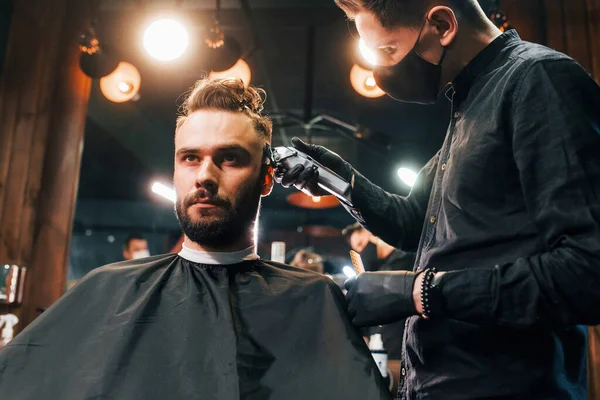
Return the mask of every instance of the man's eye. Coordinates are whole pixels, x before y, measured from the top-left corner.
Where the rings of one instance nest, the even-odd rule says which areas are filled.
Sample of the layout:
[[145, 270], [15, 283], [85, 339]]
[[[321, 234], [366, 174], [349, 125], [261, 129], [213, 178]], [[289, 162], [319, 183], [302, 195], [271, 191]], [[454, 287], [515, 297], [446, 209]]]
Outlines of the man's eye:
[[182, 159], [186, 162], [194, 162], [198, 160], [197, 156], [193, 155], [187, 155]]
[[237, 156], [233, 154], [227, 154], [223, 156], [223, 161], [229, 163], [233, 163], [237, 161]]

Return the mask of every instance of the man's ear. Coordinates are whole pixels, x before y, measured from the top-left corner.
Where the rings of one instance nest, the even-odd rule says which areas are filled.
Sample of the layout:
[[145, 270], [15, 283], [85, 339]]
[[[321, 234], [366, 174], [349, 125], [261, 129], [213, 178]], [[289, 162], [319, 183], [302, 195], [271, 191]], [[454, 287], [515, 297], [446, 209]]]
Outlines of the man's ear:
[[264, 180], [261, 192], [261, 196], [267, 196], [271, 193], [274, 183], [273, 175], [274, 171], [273, 167], [269, 166], [265, 174], [264, 179]]
[[428, 14], [428, 19], [435, 29], [441, 45], [445, 47], [450, 45], [455, 38], [458, 32], [458, 23], [456, 15], [451, 8], [443, 6], [436, 6], [431, 9]]

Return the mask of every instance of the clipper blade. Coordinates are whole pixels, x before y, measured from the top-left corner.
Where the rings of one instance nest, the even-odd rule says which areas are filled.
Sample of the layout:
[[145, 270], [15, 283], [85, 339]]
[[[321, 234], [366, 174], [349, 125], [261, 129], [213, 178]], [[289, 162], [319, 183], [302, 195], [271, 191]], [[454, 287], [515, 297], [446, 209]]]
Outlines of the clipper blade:
[[350, 253], [351, 259], [354, 269], [358, 275], [366, 271], [365, 270], [361, 257], [358, 253], [351, 249]]

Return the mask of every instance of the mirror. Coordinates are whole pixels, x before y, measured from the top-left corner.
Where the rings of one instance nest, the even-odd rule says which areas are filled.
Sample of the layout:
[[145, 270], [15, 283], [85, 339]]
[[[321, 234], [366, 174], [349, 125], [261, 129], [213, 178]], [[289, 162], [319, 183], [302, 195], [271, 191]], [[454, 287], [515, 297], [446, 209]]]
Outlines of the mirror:
[[20, 304], [22, 300], [23, 285], [26, 269], [15, 265], [0, 265], [0, 303], [5, 304]]

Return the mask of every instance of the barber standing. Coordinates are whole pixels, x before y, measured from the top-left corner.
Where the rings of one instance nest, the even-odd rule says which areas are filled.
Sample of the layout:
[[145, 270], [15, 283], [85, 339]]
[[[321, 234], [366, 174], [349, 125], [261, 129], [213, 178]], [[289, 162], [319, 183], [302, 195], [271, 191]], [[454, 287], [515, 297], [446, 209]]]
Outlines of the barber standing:
[[[378, 54], [378, 65], [374, 70], [377, 85], [398, 101], [434, 103], [439, 92], [450, 82], [446, 95], [452, 102], [452, 116], [443, 147], [420, 172], [415, 186], [407, 198], [390, 194], [368, 181], [339, 156], [320, 146], [308, 145], [295, 138], [292, 144], [352, 183], [352, 213], [368, 229], [387, 242], [405, 250], [418, 249], [414, 272], [366, 272], [347, 282], [349, 310], [357, 327], [385, 324], [408, 317], [404, 338], [399, 394], [401, 399], [584, 399], [586, 394], [586, 328], [577, 325], [600, 324], [600, 88], [574, 60], [560, 53], [521, 40], [514, 30], [502, 34], [486, 17], [476, 0], [335, 0], [355, 23], [361, 38]], [[316, 173], [299, 165], [277, 174], [283, 186], [305, 187], [315, 195], [325, 194], [316, 187]]]

